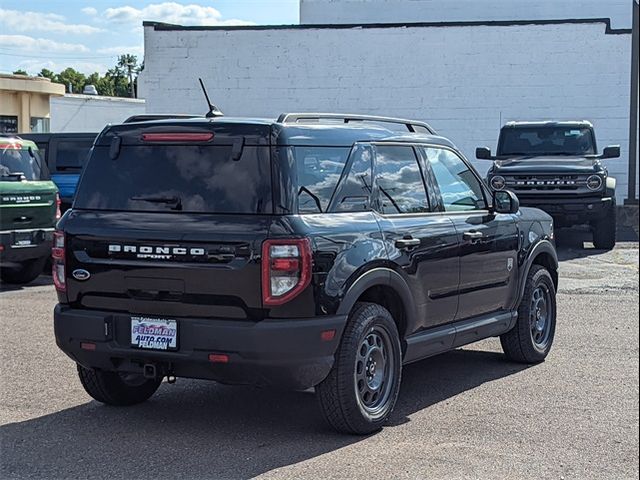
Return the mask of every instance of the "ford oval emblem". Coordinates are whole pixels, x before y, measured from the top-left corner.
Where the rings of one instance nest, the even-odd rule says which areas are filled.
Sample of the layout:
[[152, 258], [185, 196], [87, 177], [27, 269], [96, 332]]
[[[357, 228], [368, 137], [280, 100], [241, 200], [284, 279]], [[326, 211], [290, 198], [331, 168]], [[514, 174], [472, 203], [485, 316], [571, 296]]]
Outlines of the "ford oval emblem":
[[72, 276], [76, 279], [80, 281], [84, 281], [90, 278], [91, 275], [87, 270], [83, 269], [77, 269], [72, 272]]

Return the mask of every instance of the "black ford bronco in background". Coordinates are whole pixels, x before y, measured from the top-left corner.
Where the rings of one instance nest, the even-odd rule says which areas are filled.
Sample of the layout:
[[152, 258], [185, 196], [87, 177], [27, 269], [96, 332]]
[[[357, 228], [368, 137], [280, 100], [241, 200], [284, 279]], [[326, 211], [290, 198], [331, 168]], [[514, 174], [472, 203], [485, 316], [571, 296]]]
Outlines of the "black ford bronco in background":
[[233, 384], [270, 385], [301, 390], [314, 386], [325, 418], [338, 431], [363, 434], [379, 429], [391, 413], [398, 396], [402, 366], [488, 337], [499, 336], [508, 359], [530, 363], [543, 362], [552, 345], [556, 322], [557, 259], [551, 218], [541, 210], [521, 208], [513, 192], [491, 192], [479, 175], [449, 140], [435, 135], [427, 124], [407, 120], [330, 114], [284, 114], [277, 120], [214, 118], [174, 119], [109, 126], [99, 135], [80, 182], [74, 204], [58, 224], [53, 247], [54, 279], [59, 301], [54, 314], [56, 344], [76, 363], [81, 383], [92, 398], [110, 405], [131, 405], [148, 399], [164, 378], [191, 377]]
[[486, 147], [479, 147], [476, 151], [477, 158], [492, 160], [494, 164], [488, 173], [488, 182], [495, 191], [510, 190], [517, 194], [521, 205], [539, 208], [551, 214], [557, 227], [587, 224], [592, 228], [594, 246], [599, 249], [612, 249], [616, 242], [616, 216], [615, 179], [609, 175], [606, 167], [601, 163], [601, 159], [616, 158], [621, 154], [619, 146], [608, 146], [598, 156], [594, 130], [591, 122], [582, 121], [578, 122], [510, 122], [501, 129], [496, 156]]

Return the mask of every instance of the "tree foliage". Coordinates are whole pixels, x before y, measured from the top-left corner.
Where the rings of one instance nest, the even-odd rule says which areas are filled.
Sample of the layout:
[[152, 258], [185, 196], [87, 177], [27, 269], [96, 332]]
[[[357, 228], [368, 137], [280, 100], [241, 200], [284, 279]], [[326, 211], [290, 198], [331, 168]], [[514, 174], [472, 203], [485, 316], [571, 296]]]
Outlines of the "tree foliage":
[[119, 56], [115, 66], [102, 75], [97, 72], [92, 73], [88, 76], [69, 67], [58, 73], [52, 71], [45, 68], [41, 70], [38, 76], [48, 78], [53, 82], [64, 84], [67, 93], [81, 93], [86, 85], [94, 85], [99, 95], [122, 97], [127, 97], [136, 96], [137, 86], [137, 77], [143, 66], [139, 64], [136, 55], [124, 54]]

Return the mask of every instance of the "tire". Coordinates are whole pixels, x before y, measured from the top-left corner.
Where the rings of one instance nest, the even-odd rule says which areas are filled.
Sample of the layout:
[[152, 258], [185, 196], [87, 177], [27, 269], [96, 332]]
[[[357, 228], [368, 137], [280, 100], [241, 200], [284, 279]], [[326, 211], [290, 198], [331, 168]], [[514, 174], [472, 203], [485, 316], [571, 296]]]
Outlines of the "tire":
[[327, 378], [316, 387], [317, 396], [325, 419], [337, 432], [364, 435], [380, 430], [393, 410], [398, 396], [401, 381], [402, 357], [398, 331], [392, 315], [382, 306], [371, 303], [357, 303], [351, 313], [346, 328], [335, 356], [335, 363]]
[[125, 406], [132, 405], [144, 402], [154, 394], [160, 385], [162, 377], [154, 380], [145, 378], [140, 375], [132, 375], [127, 377], [116, 372], [109, 372], [100, 370], [88, 369], [77, 364], [77, 369], [80, 380], [86, 392], [93, 398], [99, 402], [110, 405], [117, 406]]
[[592, 224], [593, 238], [593, 242], [596, 249], [607, 250], [613, 249], [616, 243], [617, 223], [615, 201], [606, 216], [606, 217]]
[[514, 328], [500, 337], [501, 344], [504, 352], [508, 359], [521, 363], [534, 364], [544, 361], [552, 346], [555, 334], [557, 310], [555, 286], [551, 276], [547, 269], [539, 265], [533, 264], [528, 274], [523, 298], [518, 309], [518, 318]]
[[3, 282], [11, 284], [26, 284], [31, 282], [37, 278], [43, 271], [47, 258], [46, 257], [29, 260], [24, 262], [17, 268], [4, 268], [0, 269], [0, 276]]

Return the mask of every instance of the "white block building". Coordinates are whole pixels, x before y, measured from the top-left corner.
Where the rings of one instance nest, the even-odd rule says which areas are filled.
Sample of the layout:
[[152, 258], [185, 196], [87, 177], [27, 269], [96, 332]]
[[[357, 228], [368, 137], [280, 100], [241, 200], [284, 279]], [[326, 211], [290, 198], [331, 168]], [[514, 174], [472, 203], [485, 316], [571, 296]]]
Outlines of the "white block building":
[[613, 28], [631, 28], [631, 0], [626, 0], [300, 0], [300, 24], [342, 24], [410, 22], [496, 21], [570, 19], [610, 19]]
[[145, 113], [145, 100], [138, 99], [77, 94], [67, 94], [59, 97], [52, 97], [50, 101], [51, 117], [50, 132], [100, 132], [108, 123], [120, 123], [130, 116]]
[[[145, 23], [145, 69], [139, 77], [139, 95], [147, 100], [147, 113], [205, 113], [207, 109], [197, 79], [202, 76], [213, 102], [228, 115], [272, 117], [287, 111], [329, 111], [405, 117], [428, 121], [438, 132], [452, 139], [470, 159], [476, 146], [485, 145], [495, 148], [500, 125], [510, 120], [556, 120], [587, 119], [594, 123], [600, 148], [610, 144], [621, 144], [622, 158], [608, 161], [610, 171], [618, 178], [619, 201], [626, 198], [628, 159], [631, 39], [628, 19], [615, 19], [619, 27], [598, 18], [524, 21], [519, 14], [514, 21], [477, 21], [447, 13], [443, 6], [458, 3], [441, 0], [302, 0], [302, 19], [315, 25], [239, 27], [185, 27]], [[374, 17], [364, 18], [359, 25], [340, 24], [333, 10], [354, 4], [378, 5]], [[438, 18], [426, 23], [397, 24], [405, 17], [387, 6], [392, 3], [403, 4], [412, 22], [425, 20], [418, 6], [439, 3]], [[498, 4], [500, 0], [473, 0], [473, 4]], [[384, 19], [387, 12], [394, 24], [370, 24]], [[569, 0], [565, 3], [584, 3], [595, 6], [596, 2]], [[488, 162], [474, 162], [482, 170], [488, 169]], [[354, 9], [349, 24], [361, 18]], [[320, 5], [325, 3], [324, 18], [318, 14]], [[330, 20], [336, 25], [323, 25]]]

